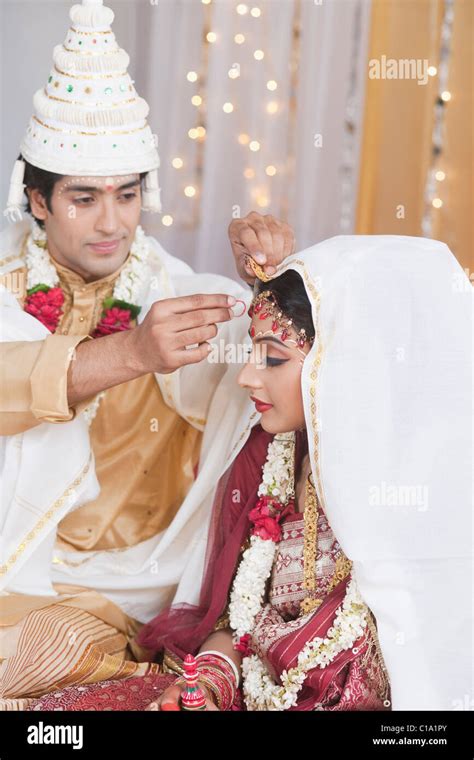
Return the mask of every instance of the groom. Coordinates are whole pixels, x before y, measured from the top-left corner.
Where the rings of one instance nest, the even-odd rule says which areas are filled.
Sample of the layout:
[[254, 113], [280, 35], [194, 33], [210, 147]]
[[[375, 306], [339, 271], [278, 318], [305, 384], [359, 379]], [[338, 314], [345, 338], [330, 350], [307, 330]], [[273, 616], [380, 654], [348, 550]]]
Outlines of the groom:
[[[138, 628], [172, 600], [195, 602], [215, 485], [244, 444], [256, 417], [246, 395], [238, 391], [234, 379], [239, 367], [208, 362], [209, 344], [218, 339], [232, 344], [245, 343], [248, 323], [239, 317], [250, 296], [250, 289], [218, 275], [201, 275], [168, 253], [139, 227], [140, 210], [160, 211], [158, 176], [159, 157], [146, 118], [148, 106], [137, 94], [127, 71], [128, 55], [117, 46], [111, 27], [113, 13], [98, 0], [85, 0], [71, 9], [71, 25], [63, 45], [56, 48], [47, 86], [35, 94], [34, 109], [12, 176], [7, 210], [10, 217], [20, 216], [24, 188], [32, 220], [19, 220], [0, 236], [2, 343], [0, 398], [0, 431], [3, 447], [0, 589], [0, 695], [4, 709], [24, 709], [32, 697], [69, 685], [144, 673], [149, 666], [129, 647]], [[294, 250], [292, 229], [271, 217], [253, 213], [230, 224], [229, 236], [239, 276], [250, 285], [254, 277], [243, 261], [245, 252], [272, 269]]]

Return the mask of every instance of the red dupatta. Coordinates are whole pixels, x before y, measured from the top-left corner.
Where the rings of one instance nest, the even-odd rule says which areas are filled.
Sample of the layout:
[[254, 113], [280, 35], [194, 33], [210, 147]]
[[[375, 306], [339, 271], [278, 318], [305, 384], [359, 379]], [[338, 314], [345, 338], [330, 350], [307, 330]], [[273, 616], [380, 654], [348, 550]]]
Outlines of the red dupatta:
[[227, 605], [229, 593], [238, 562], [241, 547], [249, 533], [251, 525], [248, 519], [248, 514], [257, 502], [257, 490], [260, 483], [268, 447], [274, 435], [265, 432], [258, 424], [251, 431], [248, 441], [235, 460], [219, 481], [213, 505], [199, 605], [174, 605], [164, 610], [142, 628], [137, 637], [138, 644], [150, 650], [154, 658], [165, 648], [182, 658], [188, 653], [195, 654], [212, 631]]

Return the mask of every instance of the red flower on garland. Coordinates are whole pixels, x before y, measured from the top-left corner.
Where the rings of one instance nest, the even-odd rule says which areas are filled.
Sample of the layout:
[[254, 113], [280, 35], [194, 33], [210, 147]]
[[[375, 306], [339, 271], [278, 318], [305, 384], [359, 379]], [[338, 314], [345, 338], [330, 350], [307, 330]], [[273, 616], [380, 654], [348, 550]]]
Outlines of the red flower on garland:
[[256, 535], [265, 540], [271, 540], [278, 543], [281, 539], [281, 529], [279, 522], [285, 515], [293, 511], [295, 501], [291, 500], [284, 506], [274, 498], [270, 496], [261, 496], [256, 505], [249, 513], [249, 520], [255, 524], [252, 530], [252, 535]]
[[243, 657], [248, 657], [254, 653], [250, 645], [251, 635], [247, 633], [247, 634], [241, 636], [239, 640], [233, 647], [234, 650], [241, 652]]
[[136, 319], [142, 307], [111, 297], [104, 300], [103, 306], [104, 308], [101, 318], [94, 331], [91, 335], [94, 338], [100, 337], [118, 332], [125, 331], [132, 328], [131, 320]]
[[112, 307], [104, 311], [103, 314], [92, 335], [94, 338], [112, 334], [116, 332], [124, 331], [131, 328], [130, 320], [131, 318], [131, 313], [129, 309], [122, 309], [118, 307]]
[[62, 308], [64, 303], [64, 295], [62, 289], [58, 287], [49, 288], [47, 285], [39, 285], [29, 290], [25, 302], [24, 310], [39, 320], [43, 324], [54, 334], [63, 313]]
[[[27, 291], [24, 310], [39, 320], [53, 333], [57, 329], [60, 319], [63, 314], [62, 307], [64, 303], [64, 293], [60, 287], [50, 287], [44, 284], [40, 284]], [[131, 320], [136, 319], [142, 307], [140, 307], [112, 297], [104, 300], [102, 317], [90, 337], [96, 338], [127, 330], [132, 327]]]

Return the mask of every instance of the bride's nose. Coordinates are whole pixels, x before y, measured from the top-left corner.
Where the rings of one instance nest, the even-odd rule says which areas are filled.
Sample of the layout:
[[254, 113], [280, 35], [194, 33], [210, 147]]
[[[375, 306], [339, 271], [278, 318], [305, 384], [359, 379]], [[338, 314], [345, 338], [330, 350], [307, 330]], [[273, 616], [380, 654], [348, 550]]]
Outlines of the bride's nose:
[[261, 374], [259, 371], [256, 363], [252, 355], [243, 367], [238, 376], [237, 381], [239, 385], [243, 388], [257, 389], [262, 387]]

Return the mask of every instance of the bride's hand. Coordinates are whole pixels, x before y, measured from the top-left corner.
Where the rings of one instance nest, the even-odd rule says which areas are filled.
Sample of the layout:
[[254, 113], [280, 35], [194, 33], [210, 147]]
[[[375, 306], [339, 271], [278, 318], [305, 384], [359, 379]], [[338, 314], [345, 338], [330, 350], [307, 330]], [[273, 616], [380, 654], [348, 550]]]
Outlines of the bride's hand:
[[[180, 710], [180, 699], [183, 686], [173, 684], [167, 688], [157, 700], [149, 704], [146, 708], [147, 711], [151, 711]], [[210, 690], [202, 684], [199, 685], [205, 696], [206, 700], [206, 710], [211, 711], [219, 711], [212, 698]], [[172, 707], [166, 707], [163, 705], [172, 705]]]

